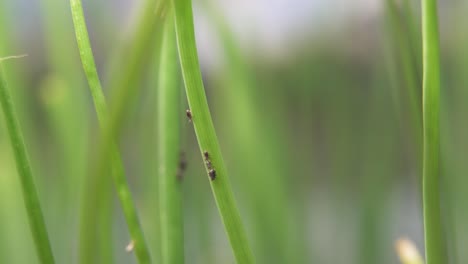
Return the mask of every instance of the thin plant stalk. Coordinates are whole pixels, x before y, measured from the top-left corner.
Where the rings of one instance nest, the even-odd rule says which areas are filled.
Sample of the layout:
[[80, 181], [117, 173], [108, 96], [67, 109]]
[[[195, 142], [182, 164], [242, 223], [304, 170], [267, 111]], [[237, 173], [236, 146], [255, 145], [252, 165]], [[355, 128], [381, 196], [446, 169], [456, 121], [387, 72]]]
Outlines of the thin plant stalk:
[[446, 263], [445, 259], [444, 248], [443, 230], [441, 222], [440, 195], [439, 154], [439, 143], [440, 87], [440, 55], [438, 26], [437, 5], [437, 0], [422, 0], [423, 66], [423, 130], [424, 134], [423, 169], [423, 193], [424, 223], [426, 258], [426, 264], [439, 264]]
[[422, 58], [420, 42], [421, 42], [421, 37], [420, 30], [416, 16], [413, 6], [414, 2], [410, 0], [404, 0], [403, 3], [402, 9], [404, 17], [403, 21], [406, 26], [406, 29], [408, 37], [409, 44], [414, 65], [417, 74], [416, 78], [418, 79], [418, 83], [422, 82], [421, 81], [421, 76], [420, 76], [422, 64], [421, 58]]
[[[105, 189], [106, 184], [100, 176], [107, 172], [108, 167], [106, 166], [110, 161], [114, 140], [118, 138], [126, 112], [138, 91], [141, 85], [137, 85], [137, 77], [144, 69], [145, 63], [145, 59], [149, 57], [148, 50], [152, 50], [152, 45], [155, 39], [154, 34], [158, 24], [164, 17], [165, 1], [161, 1], [147, 0], [143, 8], [143, 13], [137, 24], [134, 35], [129, 43], [120, 46], [117, 54], [122, 54], [119, 59], [112, 62], [110, 66], [110, 73], [109, 88], [114, 94], [110, 110], [110, 115], [105, 125], [102, 129], [102, 139], [98, 147], [99, 153], [95, 163], [96, 165], [92, 170], [87, 193], [85, 197], [83, 215], [82, 238], [80, 243], [83, 250], [80, 251], [83, 259], [82, 262], [86, 263], [92, 253], [93, 247], [89, 245], [95, 232], [97, 232], [96, 226], [92, 228], [85, 223], [92, 223], [94, 220], [93, 208], [95, 208], [95, 202], [100, 200], [100, 196], [106, 194], [101, 194], [92, 190], [101, 190], [101, 187]], [[103, 217], [109, 218], [109, 214], [102, 213]]]
[[[301, 232], [300, 225], [296, 222], [305, 218], [296, 217], [295, 209], [287, 204], [298, 204], [289, 191], [291, 185], [284, 176], [291, 172], [284, 154], [288, 151], [283, 141], [280, 140], [282, 131], [281, 122], [268, 123], [259, 113], [265, 112], [265, 104], [259, 105], [255, 103], [255, 90], [256, 80], [245, 55], [240, 48], [232, 32], [221, 13], [215, 7], [213, 1], [203, 1], [204, 9], [212, 20], [215, 28], [219, 34], [221, 43], [224, 48], [225, 64], [221, 73], [221, 81], [214, 85], [221, 88], [213, 90], [213, 96], [217, 98], [216, 104], [223, 106], [219, 111], [218, 115], [229, 116], [228, 125], [223, 127], [231, 136], [229, 143], [231, 144], [230, 148], [236, 152], [236, 172], [243, 173], [236, 179], [243, 187], [244, 198], [249, 201], [249, 212], [248, 216], [255, 232], [256, 259], [260, 262], [267, 263], [276, 261], [282, 263], [305, 263], [305, 242], [296, 235]], [[257, 188], [262, 182], [269, 182], [269, 188]], [[239, 108], [235, 115], [230, 115], [230, 109]], [[256, 146], [246, 151], [245, 146]], [[263, 107], [263, 111], [258, 110]]]
[[[244, 228], [234, 198], [229, 181], [216, 134], [210, 113], [204, 89], [198, 58], [195, 39], [193, 20], [192, 5], [191, 0], [172, 0], [175, 16], [176, 33], [178, 46], [179, 56], [188, 102], [192, 116], [192, 120], [202, 157], [208, 174], [207, 177], [210, 181], [215, 200], [234, 254], [238, 263], [254, 263], [254, 257], [251, 251]], [[209, 170], [213, 170], [217, 173], [213, 176], [213, 172]]]
[[[118, 135], [119, 129], [123, 122], [127, 108], [138, 93], [141, 85], [137, 85], [137, 81], [143, 71], [147, 61], [151, 58], [149, 51], [154, 50], [153, 45], [156, 39], [157, 29], [161, 29], [161, 25], [166, 13], [167, 0], [155, 1], [157, 0], [146, 0], [141, 18], [138, 22], [132, 41], [120, 47], [119, 51], [124, 54], [118, 60], [114, 61], [110, 66], [108, 85], [110, 92], [111, 90], [110, 119], [109, 124], [104, 134], [105, 138], [114, 138]], [[115, 137], [109, 137], [114, 133]]]
[[[152, 50], [152, 46], [156, 41], [156, 29], [159, 28], [159, 22], [163, 21], [165, 15], [166, 1], [160, 1], [148, 0], [142, 11], [144, 11], [138, 24], [131, 42], [121, 46], [119, 51], [123, 53], [122, 58], [113, 61], [110, 67], [110, 72], [109, 76], [113, 76], [108, 85], [113, 94], [111, 98], [110, 113], [108, 121], [103, 129], [103, 139], [100, 145], [100, 155], [98, 158], [99, 164], [106, 164], [109, 157], [109, 150], [112, 146], [113, 140], [119, 138], [125, 115], [133, 100], [138, 93], [142, 85], [138, 85], [137, 78], [144, 69], [146, 61], [150, 54], [147, 50]], [[99, 175], [104, 172], [105, 166], [98, 166], [93, 175]]]
[[8, 131], [14, 154], [22, 188], [24, 201], [33, 238], [35, 243], [36, 249], [40, 263], [49, 264], [55, 263], [43, 215], [33, 177], [31, 167], [29, 162], [26, 148], [20, 126], [10, 93], [3, 75], [2, 65], [0, 60], [0, 101], [5, 117], [6, 124]]
[[[27, 213], [24, 209], [24, 202], [22, 198], [23, 193], [16, 191], [21, 189], [18, 179], [8, 175], [15, 175], [16, 168], [14, 163], [8, 158], [11, 154], [7, 134], [6, 126], [0, 125], [0, 169], [1, 171], [0, 188], [0, 221], [3, 225], [0, 228], [0, 263], [33, 263], [37, 258], [35, 251], [35, 241], [29, 238], [31, 232], [29, 228], [24, 228], [28, 223]], [[32, 151], [28, 153], [34, 156], [33, 148], [34, 144], [33, 136], [35, 131], [31, 122], [33, 118], [29, 113], [30, 105], [26, 103], [30, 93], [26, 87], [25, 83], [26, 79], [21, 73], [21, 65], [14, 63], [3, 64], [3, 75], [7, 76], [8, 86], [15, 88], [10, 91], [13, 98], [18, 120], [20, 121], [24, 139], [27, 142], [31, 142], [29, 147]], [[21, 52], [22, 48], [11, 27], [13, 24], [13, 18], [16, 14], [12, 12], [10, 2], [4, 1], [0, 1], [0, 36], [2, 36], [0, 42], [0, 57], [8, 54]], [[35, 177], [41, 177], [40, 169], [35, 168]], [[22, 238], [28, 238], [27, 242]], [[50, 243], [54, 244], [51, 238]], [[44, 205], [45, 200], [41, 200]]]
[[[412, 126], [413, 138], [417, 155], [417, 160], [420, 161], [420, 155], [422, 131], [421, 132], [422, 122], [420, 108], [421, 106], [418, 100], [419, 96], [418, 90], [420, 86], [420, 81], [418, 77], [418, 72], [415, 61], [417, 56], [414, 52], [414, 49], [411, 44], [410, 40], [414, 39], [414, 32], [404, 26], [408, 27], [402, 19], [398, 5], [395, 0], [387, 0], [386, 5], [388, 12], [388, 22], [391, 33], [395, 40], [395, 45], [398, 47], [396, 52], [400, 60], [401, 72], [405, 88], [404, 92], [408, 99], [410, 118]], [[412, 17], [407, 17], [408, 25], [412, 22]], [[411, 14], [410, 10], [406, 10], [405, 14]]]
[[[80, 0], [70, 0], [71, 7], [76, 36], [83, 66], [94, 101], [96, 110], [101, 127], [104, 128], [108, 121], [108, 117], [107, 108], [101, 85], [95, 64], [84, 18], [82, 6]], [[124, 169], [117, 145], [114, 143], [111, 149], [112, 160], [111, 161], [111, 168], [114, 181], [118, 196], [123, 210], [134, 248], [135, 253], [139, 263], [150, 263], [150, 255], [141, 229], [136, 210], [128, 185], [125, 175]]]
[[173, 264], [180, 264], [184, 263], [184, 250], [183, 229], [182, 206], [182, 194], [181, 185], [184, 162], [179, 152], [180, 144], [180, 89], [178, 80], [179, 74], [177, 59], [177, 48], [175, 40], [175, 32], [172, 15], [168, 15], [165, 25], [160, 57], [158, 96], [158, 120], [159, 124], [158, 143], [159, 153], [158, 157], [159, 165], [159, 181], [161, 249], [162, 263]]

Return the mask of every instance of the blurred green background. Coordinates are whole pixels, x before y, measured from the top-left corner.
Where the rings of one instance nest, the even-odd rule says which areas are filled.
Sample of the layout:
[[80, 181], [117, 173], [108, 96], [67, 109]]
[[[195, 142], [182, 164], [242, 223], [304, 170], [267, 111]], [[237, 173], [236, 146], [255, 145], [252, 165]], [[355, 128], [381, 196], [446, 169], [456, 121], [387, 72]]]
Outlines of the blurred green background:
[[[258, 263], [399, 263], [393, 245], [398, 238], [407, 237], [414, 241], [423, 254], [423, 237], [421, 191], [421, 86], [420, 1], [408, 0], [260, 0], [254, 1], [194, 0], [197, 41], [208, 99], [240, 211]], [[28, 53], [28, 57], [3, 64], [18, 110], [57, 263], [76, 263], [80, 212], [84, 183], [96, 154], [100, 133], [79, 58], [68, 1], [44, 0], [0, 0], [0, 57]], [[450, 263], [468, 263], [468, 180], [467, 176], [468, 124], [468, 60], [467, 1], [439, 1], [442, 60], [441, 170], [443, 222]], [[141, 88], [126, 114], [120, 140], [120, 147], [146, 237], [156, 264], [159, 256], [156, 145], [156, 98], [159, 46], [155, 39], [137, 83]], [[186, 119], [185, 108], [180, 111], [183, 150], [187, 154], [189, 167], [183, 182], [186, 263], [234, 263], [233, 257], [206, 178], [192, 126]], [[11, 150], [2, 119], [0, 123], [0, 263], [37, 263]], [[114, 77], [108, 75], [110, 63], [119, 56], [117, 47], [131, 36], [145, 1], [85, 1], [84, 8], [94, 53], [104, 86]], [[105, 210], [113, 210], [113, 250], [115, 263], [135, 263], [134, 255], [124, 252], [130, 238], [115, 194], [112, 208], [95, 208], [96, 215]]]

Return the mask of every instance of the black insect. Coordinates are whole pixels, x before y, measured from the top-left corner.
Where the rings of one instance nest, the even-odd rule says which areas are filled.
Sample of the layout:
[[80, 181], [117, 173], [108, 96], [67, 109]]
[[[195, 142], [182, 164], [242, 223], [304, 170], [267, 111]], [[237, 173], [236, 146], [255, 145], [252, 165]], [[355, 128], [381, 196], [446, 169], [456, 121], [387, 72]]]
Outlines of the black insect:
[[192, 120], [192, 113], [188, 108], [186, 111], [186, 115], [189, 120], [190, 123]]
[[204, 150], [203, 155], [206, 161], [209, 161], [209, 154], [206, 150], [205, 152]]
[[179, 162], [179, 166], [176, 174], [177, 178], [177, 179], [182, 180], [185, 170], [186, 172], [187, 165], [187, 161], [186, 157], [185, 152], [181, 152], [180, 155]]
[[179, 168], [183, 171], [185, 171], [187, 167], [187, 161], [185, 152], [182, 151], [180, 154], [179, 159]]
[[215, 180], [216, 176], [216, 171], [214, 169], [210, 169], [208, 173], [209, 176], [212, 181]]
[[212, 169], [212, 164], [210, 160], [207, 160], [206, 163], [206, 165], [208, 169]]

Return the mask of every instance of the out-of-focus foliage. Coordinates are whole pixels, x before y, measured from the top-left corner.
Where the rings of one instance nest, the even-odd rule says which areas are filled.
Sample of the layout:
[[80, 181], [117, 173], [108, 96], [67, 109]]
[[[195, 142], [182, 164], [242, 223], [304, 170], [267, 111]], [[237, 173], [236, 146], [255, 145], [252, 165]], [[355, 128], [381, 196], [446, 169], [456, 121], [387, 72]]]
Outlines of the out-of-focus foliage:
[[[208, 101], [241, 216], [258, 263], [399, 263], [393, 245], [400, 237], [410, 237], [419, 249], [423, 248], [421, 177], [421, 91], [422, 85], [420, 7], [414, 0], [384, 0], [368, 9], [359, 4], [345, 12], [344, 1], [318, 1], [328, 16], [319, 16], [314, 12], [305, 20], [306, 1], [295, 0], [282, 7], [276, 0], [260, 9], [253, 9], [249, 1], [194, 1], [196, 33]], [[47, 226], [57, 263], [75, 263], [78, 258], [79, 219], [84, 183], [93, 160], [99, 155], [100, 132], [82, 70], [67, 1], [0, 0], [0, 57], [27, 53], [28, 57], [5, 65], [5, 73], [11, 88], [29, 153]], [[468, 33], [463, 26], [468, 23], [466, 1], [439, 1], [441, 45], [441, 190], [442, 218], [450, 263], [468, 263], [468, 253], [464, 248], [468, 241], [468, 164], [466, 160], [468, 145], [468, 89]], [[160, 259], [156, 140], [159, 45], [155, 44], [141, 72], [138, 95], [125, 115], [119, 144], [131, 189], [154, 263]], [[185, 263], [233, 263], [234, 259], [211, 193], [192, 127], [181, 108], [181, 146], [189, 164], [182, 183], [185, 253]], [[0, 127], [0, 263], [37, 263], [2, 113]], [[115, 76], [107, 76], [118, 46], [132, 36], [145, 1], [83, 1], [91, 43], [106, 96], [112, 94], [108, 85]], [[131, 263], [137, 260], [124, 249], [130, 242], [124, 219], [115, 194], [109, 208], [95, 208], [96, 214], [112, 210], [112, 250], [114, 263]], [[296, 22], [284, 26], [281, 18], [291, 19], [293, 12], [298, 13]], [[288, 36], [279, 46], [271, 36]]]

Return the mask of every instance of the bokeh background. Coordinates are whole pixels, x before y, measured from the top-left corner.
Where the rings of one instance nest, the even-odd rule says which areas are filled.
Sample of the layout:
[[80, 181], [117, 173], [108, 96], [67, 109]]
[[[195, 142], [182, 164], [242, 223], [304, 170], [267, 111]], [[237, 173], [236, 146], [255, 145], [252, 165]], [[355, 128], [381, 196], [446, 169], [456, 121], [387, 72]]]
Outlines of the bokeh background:
[[[399, 263], [393, 245], [398, 238], [407, 237], [414, 241], [423, 255], [423, 237], [421, 191], [421, 81], [420, 8], [417, 0], [194, 0], [197, 42], [209, 104], [242, 217], [258, 263]], [[58, 263], [76, 263], [80, 212], [84, 184], [97, 151], [99, 130], [94, 109], [77, 51], [68, 1], [44, 0], [0, 0], [0, 57], [28, 53], [28, 57], [3, 64], [21, 119], [47, 225]], [[442, 56], [441, 171], [443, 222], [450, 263], [468, 263], [468, 161], [468, 88], [468, 16], [468, 2], [461, 0], [439, 1], [439, 10]], [[156, 143], [156, 89], [159, 45], [156, 41], [147, 52], [147, 60], [137, 84], [140, 88], [125, 116], [120, 141], [120, 147], [146, 236], [156, 263], [159, 256]], [[215, 205], [198, 150], [192, 125], [186, 121], [183, 108], [181, 112], [183, 150], [187, 155], [190, 164], [183, 183], [186, 263], [235, 263]], [[0, 263], [37, 263], [11, 150], [2, 119], [0, 123]], [[108, 75], [111, 62], [119, 56], [117, 46], [131, 36], [145, 1], [106, 0], [98, 1], [83, 0], [92, 45], [104, 86], [114, 77]], [[124, 251], [130, 239], [116, 196], [108, 208], [95, 207], [96, 216], [107, 210], [113, 210], [112, 226], [114, 263], [135, 263], [134, 257]]]

